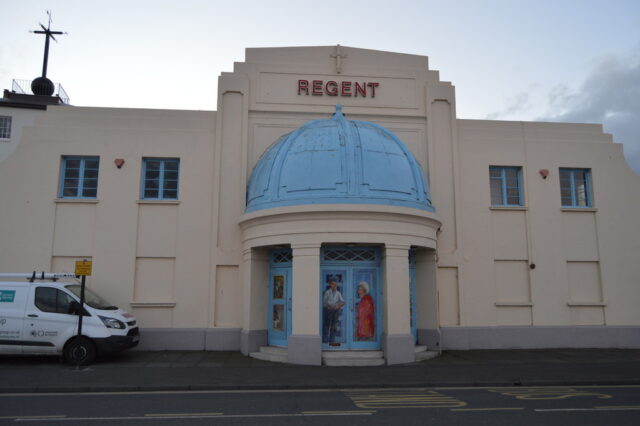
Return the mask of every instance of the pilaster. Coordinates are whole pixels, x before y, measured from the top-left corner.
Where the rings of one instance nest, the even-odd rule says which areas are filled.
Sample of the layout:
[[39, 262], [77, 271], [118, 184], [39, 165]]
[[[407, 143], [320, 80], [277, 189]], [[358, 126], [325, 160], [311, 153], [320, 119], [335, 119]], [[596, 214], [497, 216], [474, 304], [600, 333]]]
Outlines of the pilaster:
[[406, 245], [386, 245], [383, 261], [384, 265], [384, 281], [383, 285], [384, 303], [384, 326], [383, 347], [387, 364], [395, 364], [406, 363], [415, 361], [414, 345], [410, 327], [410, 283], [408, 258], [410, 246]]

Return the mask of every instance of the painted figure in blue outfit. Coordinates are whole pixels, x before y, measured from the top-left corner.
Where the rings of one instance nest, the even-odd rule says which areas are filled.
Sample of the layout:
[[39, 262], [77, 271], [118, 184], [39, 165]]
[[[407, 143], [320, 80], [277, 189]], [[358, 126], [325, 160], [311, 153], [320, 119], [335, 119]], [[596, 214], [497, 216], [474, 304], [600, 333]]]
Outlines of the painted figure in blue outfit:
[[325, 291], [323, 298], [324, 316], [323, 341], [329, 343], [330, 346], [337, 346], [340, 344], [335, 342], [335, 337], [338, 323], [340, 316], [340, 312], [345, 303], [342, 295], [337, 288], [338, 285], [336, 279], [331, 279], [329, 283], [330, 288]]

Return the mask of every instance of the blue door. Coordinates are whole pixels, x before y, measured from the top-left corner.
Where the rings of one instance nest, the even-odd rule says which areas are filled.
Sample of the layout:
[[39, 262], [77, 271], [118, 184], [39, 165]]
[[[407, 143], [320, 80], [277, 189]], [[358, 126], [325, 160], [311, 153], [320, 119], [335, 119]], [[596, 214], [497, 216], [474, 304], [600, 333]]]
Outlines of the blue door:
[[268, 345], [287, 347], [288, 337], [291, 333], [291, 250], [281, 250], [271, 252], [271, 265], [269, 279], [269, 305], [267, 314], [268, 334]]
[[345, 248], [339, 247], [327, 247], [323, 249], [322, 259], [320, 292], [322, 345], [324, 350], [357, 350], [380, 349], [380, 344], [382, 311], [379, 263], [379, 250], [374, 247]]

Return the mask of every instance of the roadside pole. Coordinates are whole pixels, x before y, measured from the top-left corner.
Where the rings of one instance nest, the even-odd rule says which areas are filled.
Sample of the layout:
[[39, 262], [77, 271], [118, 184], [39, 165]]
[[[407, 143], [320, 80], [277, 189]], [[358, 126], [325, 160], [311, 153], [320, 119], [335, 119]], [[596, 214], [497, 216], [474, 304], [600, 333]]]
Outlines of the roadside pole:
[[[81, 276], [80, 308], [78, 314], [79, 315], [78, 322], [78, 326], [77, 337], [76, 342], [79, 343], [82, 335], [82, 328], [84, 307], [85, 293], [86, 276], [91, 275], [92, 269], [92, 261], [88, 261], [85, 259], [82, 261], [76, 261], [75, 275]], [[76, 358], [76, 370], [80, 369], [80, 358], [78, 355]]]

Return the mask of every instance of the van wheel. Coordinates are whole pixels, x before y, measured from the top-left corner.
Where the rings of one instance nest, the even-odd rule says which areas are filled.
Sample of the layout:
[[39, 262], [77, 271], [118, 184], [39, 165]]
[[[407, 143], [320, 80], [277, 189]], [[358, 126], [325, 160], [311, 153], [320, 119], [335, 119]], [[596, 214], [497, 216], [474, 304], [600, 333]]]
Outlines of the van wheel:
[[96, 349], [93, 343], [89, 339], [83, 338], [78, 339], [76, 338], [67, 343], [63, 353], [65, 362], [71, 365], [90, 365], [96, 358]]

